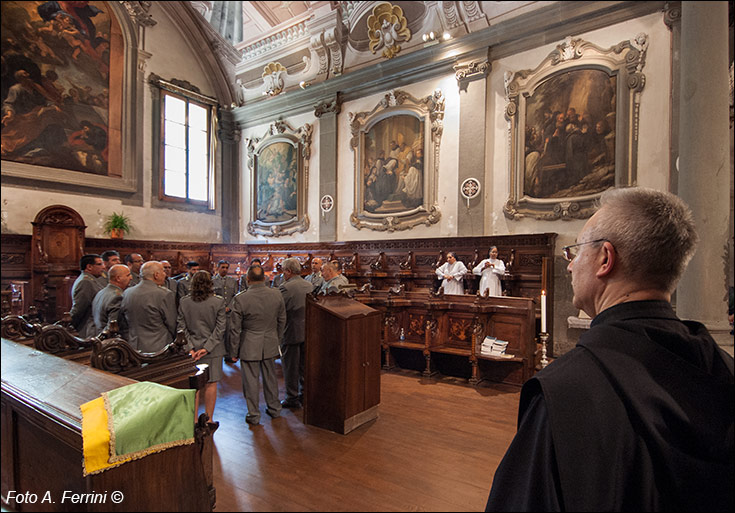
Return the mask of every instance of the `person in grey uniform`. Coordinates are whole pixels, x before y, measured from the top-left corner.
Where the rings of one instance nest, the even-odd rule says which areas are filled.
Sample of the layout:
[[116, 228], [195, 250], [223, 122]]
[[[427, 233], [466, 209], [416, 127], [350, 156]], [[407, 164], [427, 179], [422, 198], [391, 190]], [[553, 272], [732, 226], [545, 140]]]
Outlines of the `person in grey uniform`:
[[129, 287], [133, 287], [141, 282], [141, 277], [140, 273], [144, 260], [141, 255], [136, 253], [125, 255], [124, 262], [130, 269], [132, 275], [132, 279]]
[[87, 338], [95, 335], [95, 326], [92, 311], [92, 303], [95, 296], [102, 288], [98, 280], [104, 269], [104, 265], [100, 256], [96, 254], [85, 254], [80, 260], [80, 265], [81, 273], [73, 285], [72, 292], [71, 323], [78, 333], [79, 338]]
[[191, 279], [194, 273], [200, 269], [199, 263], [195, 261], [190, 261], [186, 263], [187, 273], [180, 277], [177, 281], [176, 303], [178, 305], [183, 297], [189, 294], [190, 290]]
[[[244, 273], [239, 279], [239, 292], [243, 292], [247, 290], [248, 287], [247, 282], [247, 277]], [[261, 260], [256, 257], [251, 260], [250, 266], [261, 266]]]
[[109, 271], [109, 284], [99, 292], [98, 292], [93, 301], [92, 306], [93, 317], [96, 329], [95, 334], [99, 334], [108, 324], [112, 319], [117, 322], [122, 301], [123, 292], [128, 286], [132, 279], [132, 275], [129, 268], [123, 264], [118, 264], [111, 267]]
[[304, 278], [307, 282], [311, 283], [314, 291], [318, 291], [324, 281], [321, 271], [323, 263], [322, 259], [318, 257], [314, 257], [311, 262], [311, 273]]
[[176, 328], [177, 313], [174, 294], [162, 286], [165, 280], [165, 273], [159, 261], [148, 261], [141, 268], [142, 283], [124, 290], [119, 319], [121, 323], [124, 337], [134, 349], [144, 353], [153, 353], [159, 351], [174, 340]]
[[[190, 294], [182, 298], [178, 311], [177, 330], [185, 330], [188, 340], [186, 348], [196, 363], [209, 364], [209, 380], [204, 389], [204, 398], [205, 412], [212, 423], [217, 394], [217, 383], [222, 377], [222, 358], [224, 354], [225, 312], [225, 300], [220, 296], [214, 294], [213, 282], [208, 271], [200, 271], [195, 273], [191, 280]], [[200, 391], [196, 393], [196, 412], [200, 403]]]
[[100, 255], [102, 259], [105, 268], [98, 280], [102, 287], [106, 287], [109, 281], [109, 273], [110, 269], [114, 266], [122, 263], [120, 259], [119, 253], [115, 250], [107, 250]]
[[263, 386], [267, 414], [274, 418], [280, 416], [281, 405], [278, 396], [278, 385], [275, 370], [275, 360], [279, 355], [279, 343], [285, 331], [286, 315], [284, 300], [280, 292], [265, 285], [265, 273], [261, 266], [251, 266], [247, 273], [248, 290], [237, 295], [232, 302], [231, 321], [231, 354], [239, 354], [243, 388], [248, 410], [246, 422], [250, 424], [258, 424], [260, 420], [259, 401], [259, 373], [263, 372]]
[[161, 260], [160, 263], [162, 264], [166, 277], [164, 281], [164, 287], [170, 289], [175, 295], [177, 292], [177, 288], [178, 284], [176, 280], [172, 278], [172, 266], [168, 260]]
[[327, 262], [322, 267], [322, 274], [324, 281], [318, 291], [318, 294], [328, 294], [334, 292], [339, 292], [340, 290], [339, 286], [342, 284], [344, 279], [341, 274], [338, 274], [334, 264], [331, 262]]
[[238, 358], [233, 358], [229, 353], [229, 334], [231, 311], [231, 304], [234, 297], [237, 292], [238, 287], [238, 283], [237, 279], [228, 275], [230, 265], [228, 261], [224, 260], [218, 261], [217, 273], [212, 279], [214, 289], [214, 293], [220, 296], [224, 299], [226, 308], [226, 326], [224, 338], [225, 356], [225, 361], [232, 363], [236, 362]]
[[284, 300], [286, 311], [286, 325], [281, 347], [283, 355], [282, 359], [286, 392], [286, 397], [281, 403], [282, 407], [293, 408], [298, 408], [303, 397], [304, 371], [305, 310], [306, 295], [313, 292], [313, 285], [301, 277], [301, 266], [296, 258], [288, 258], [282, 264], [285, 281], [279, 288]]

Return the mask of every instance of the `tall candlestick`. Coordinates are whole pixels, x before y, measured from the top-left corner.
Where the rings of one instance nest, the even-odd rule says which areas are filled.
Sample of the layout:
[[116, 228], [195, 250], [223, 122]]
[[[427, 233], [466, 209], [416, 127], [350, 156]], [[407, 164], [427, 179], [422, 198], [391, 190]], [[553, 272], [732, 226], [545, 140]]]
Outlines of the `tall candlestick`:
[[546, 333], [546, 291], [542, 289], [541, 294], [541, 332]]

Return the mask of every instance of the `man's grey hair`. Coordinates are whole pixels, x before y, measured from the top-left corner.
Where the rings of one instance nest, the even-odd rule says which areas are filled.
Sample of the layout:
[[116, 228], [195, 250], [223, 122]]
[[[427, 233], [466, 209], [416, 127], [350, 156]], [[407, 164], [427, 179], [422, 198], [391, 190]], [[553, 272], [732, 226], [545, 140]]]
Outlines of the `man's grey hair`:
[[672, 194], [647, 188], [636, 187], [609, 189], [600, 197], [600, 207], [605, 209], [606, 215], [602, 215], [586, 236], [586, 240], [606, 239], [613, 245], [623, 269], [631, 279], [650, 287], [672, 293], [695, 251], [698, 238], [692, 213], [684, 201]]
[[287, 258], [281, 263], [283, 271], [287, 270], [295, 275], [300, 275], [301, 271], [301, 265], [296, 258]]
[[163, 265], [158, 261], [148, 261], [141, 266], [140, 273], [141, 278], [145, 280], [153, 280], [156, 271], [163, 271]]
[[337, 273], [337, 269], [335, 265], [332, 261], [328, 262], [325, 262], [322, 267], [322, 273], [326, 270], [330, 270], [332, 272]]

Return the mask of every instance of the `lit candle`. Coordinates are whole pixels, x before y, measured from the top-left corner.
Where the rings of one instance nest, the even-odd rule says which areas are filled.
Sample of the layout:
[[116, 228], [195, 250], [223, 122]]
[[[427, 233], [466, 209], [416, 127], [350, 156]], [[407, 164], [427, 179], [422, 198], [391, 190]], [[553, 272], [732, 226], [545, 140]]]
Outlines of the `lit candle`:
[[542, 289], [541, 294], [541, 332], [546, 333], [546, 291]]

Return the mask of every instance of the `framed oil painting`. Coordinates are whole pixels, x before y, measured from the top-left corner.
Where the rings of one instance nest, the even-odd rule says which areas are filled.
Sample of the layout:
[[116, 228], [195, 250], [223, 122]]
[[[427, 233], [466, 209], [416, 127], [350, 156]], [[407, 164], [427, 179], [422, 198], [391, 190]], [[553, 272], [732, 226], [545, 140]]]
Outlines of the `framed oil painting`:
[[506, 114], [511, 123], [510, 194], [504, 208], [505, 217], [513, 219], [529, 216], [546, 220], [584, 218], [594, 214], [594, 201], [609, 187], [635, 185], [640, 97], [645, 81], [642, 71], [648, 42], [643, 33], [631, 41], [625, 41], [606, 50], [579, 39], [568, 38], [535, 69], [506, 74], [506, 91], [508, 99]]
[[123, 118], [134, 119], [137, 52], [136, 31], [121, 6], [114, 2], [26, 2], [2, 1], [3, 35], [2, 99], [3, 103], [2, 142], [3, 178], [35, 180], [126, 191], [136, 191], [134, 173], [135, 139], [122, 124]]
[[370, 112], [349, 113], [352, 135], [351, 146], [355, 154], [355, 186], [354, 209], [350, 219], [353, 226], [382, 231], [404, 230], [420, 224], [430, 225], [439, 221], [441, 215], [436, 204], [437, 189], [438, 158], [442, 129], [444, 100], [440, 90], [422, 99], [418, 99], [402, 91], [390, 91]]
[[307, 230], [309, 225], [306, 202], [312, 126], [308, 123], [295, 130], [286, 121], [277, 121], [270, 126], [263, 138], [247, 140], [248, 160], [252, 178], [251, 220], [248, 225], [248, 232], [253, 235], [283, 236]]

